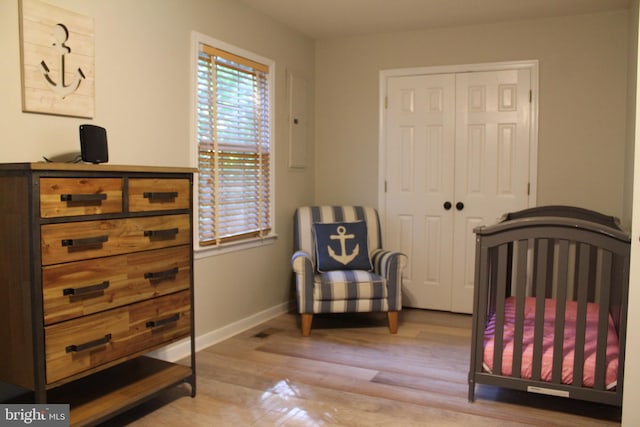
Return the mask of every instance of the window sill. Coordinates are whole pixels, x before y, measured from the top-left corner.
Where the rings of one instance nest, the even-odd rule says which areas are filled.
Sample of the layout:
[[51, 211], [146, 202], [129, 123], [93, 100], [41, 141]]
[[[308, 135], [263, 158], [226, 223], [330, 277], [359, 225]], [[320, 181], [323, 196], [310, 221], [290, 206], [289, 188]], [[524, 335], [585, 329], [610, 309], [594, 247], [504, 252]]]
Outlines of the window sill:
[[226, 243], [225, 244], [199, 247], [194, 250], [194, 259], [200, 259], [232, 252], [241, 251], [249, 249], [273, 244], [277, 238], [277, 234], [275, 234], [261, 238], [255, 238], [238, 242]]

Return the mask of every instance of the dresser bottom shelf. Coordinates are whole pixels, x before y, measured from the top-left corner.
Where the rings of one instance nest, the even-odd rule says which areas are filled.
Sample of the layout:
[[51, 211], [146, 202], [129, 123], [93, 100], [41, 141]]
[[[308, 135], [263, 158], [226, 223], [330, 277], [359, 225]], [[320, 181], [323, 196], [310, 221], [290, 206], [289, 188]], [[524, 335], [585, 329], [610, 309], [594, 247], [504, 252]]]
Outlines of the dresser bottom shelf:
[[167, 362], [157, 359], [143, 356], [124, 363], [49, 391], [47, 400], [51, 403], [70, 403], [70, 426], [77, 426], [95, 425], [108, 419], [141, 403], [167, 388], [186, 382], [191, 385], [191, 396], [195, 396], [195, 376], [191, 367]]

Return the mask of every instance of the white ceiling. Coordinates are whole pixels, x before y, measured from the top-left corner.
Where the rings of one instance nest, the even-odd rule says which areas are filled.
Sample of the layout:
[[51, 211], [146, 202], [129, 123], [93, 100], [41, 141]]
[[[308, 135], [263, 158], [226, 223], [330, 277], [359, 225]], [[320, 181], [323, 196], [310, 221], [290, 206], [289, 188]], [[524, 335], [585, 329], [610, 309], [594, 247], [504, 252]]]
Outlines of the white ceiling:
[[314, 39], [323, 39], [380, 33], [405, 31], [441, 27], [469, 25], [527, 19], [584, 14], [629, 8], [629, 0], [239, 0], [276, 20]]

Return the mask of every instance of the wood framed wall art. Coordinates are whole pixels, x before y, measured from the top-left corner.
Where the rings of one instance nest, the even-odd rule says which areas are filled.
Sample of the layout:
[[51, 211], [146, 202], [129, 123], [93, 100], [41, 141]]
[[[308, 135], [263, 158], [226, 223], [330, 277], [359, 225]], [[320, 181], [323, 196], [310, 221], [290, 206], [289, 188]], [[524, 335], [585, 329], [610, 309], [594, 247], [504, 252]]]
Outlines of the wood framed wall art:
[[20, 27], [22, 78], [22, 107], [24, 112], [49, 114], [88, 118], [93, 118], [94, 112], [94, 21], [93, 17], [84, 16], [37, 0], [20, 0]]

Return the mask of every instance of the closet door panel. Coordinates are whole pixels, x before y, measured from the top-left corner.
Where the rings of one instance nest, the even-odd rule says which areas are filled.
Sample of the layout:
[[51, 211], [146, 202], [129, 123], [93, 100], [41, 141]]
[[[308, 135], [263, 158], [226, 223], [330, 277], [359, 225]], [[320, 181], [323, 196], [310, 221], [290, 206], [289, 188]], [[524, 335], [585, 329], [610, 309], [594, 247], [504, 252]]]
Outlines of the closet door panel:
[[451, 311], [470, 313], [472, 309], [475, 253], [475, 236], [472, 228], [493, 223], [506, 213], [528, 207], [528, 192], [530, 144], [529, 102], [530, 80], [529, 70], [507, 70], [503, 71], [464, 73], [456, 74], [456, 136], [454, 193], [456, 200], [463, 208], [456, 211], [454, 218], [454, 265], [459, 266], [453, 270]]
[[452, 226], [451, 208], [445, 209], [444, 204], [453, 200], [453, 180], [455, 79], [452, 74], [389, 78], [386, 126], [386, 200], [385, 211], [387, 228], [385, 232], [385, 244], [402, 251], [408, 255], [409, 263], [405, 270], [403, 302], [406, 306], [445, 310], [449, 309], [451, 296]]

